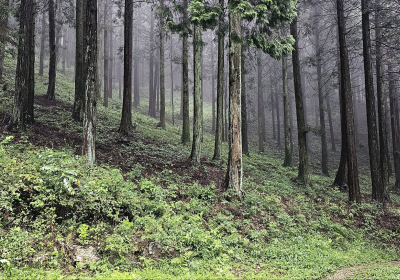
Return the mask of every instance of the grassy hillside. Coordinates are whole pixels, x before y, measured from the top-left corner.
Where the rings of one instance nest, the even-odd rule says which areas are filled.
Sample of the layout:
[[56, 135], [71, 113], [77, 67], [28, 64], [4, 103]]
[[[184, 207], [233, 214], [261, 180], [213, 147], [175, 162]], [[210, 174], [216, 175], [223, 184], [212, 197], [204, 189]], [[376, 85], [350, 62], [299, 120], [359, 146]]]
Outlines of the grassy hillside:
[[[120, 139], [116, 132], [120, 116], [120, 100], [112, 100], [109, 110], [98, 105], [97, 162], [96, 166], [88, 166], [80, 156], [82, 127], [70, 119], [74, 88], [70, 80], [58, 73], [56, 101], [44, 100], [46, 77], [37, 77], [35, 107], [36, 123], [20, 134], [9, 133], [5, 129], [11, 111], [12, 97], [0, 93], [1, 145], [0, 150], [0, 279], [300, 279], [321, 279], [343, 267], [368, 264], [370, 268], [356, 276], [389, 279], [398, 272], [398, 265], [372, 265], [399, 259], [400, 197], [394, 194], [386, 211], [369, 203], [370, 183], [367, 175], [360, 175], [364, 204], [348, 205], [347, 194], [329, 186], [334, 179], [317, 175], [311, 175], [311, 184], [305, 187], [295, 184], [296, 167], [282, 168], [282, 151], [269, 149], [263, 155], [251, 150], [251, 157], [244, 157], [244, 200], [239, 202], [232, 191], [222, 189], [226, 162], [212, 162], [213, 136], [207, 133], [204, 137], [202, 165], [193, 167], [188, 160], [191, 148], [180, 145], [180, 127], [168, 125], [166, 131], [156, 128], [158, 121], [144, 115], [146, 104], [134, 113], [135, 135], [128, 139]], [[96, 261], [91, 263], [76, 260], [76, 252], [79, 247], [93, 248]], [[205, 106], [206, 116], [210, 117], [210, 106]], [[227, 155], [227, 146], [223, 147], [223, 154]], [[9, 77], [12, 81], [12, 70]]]

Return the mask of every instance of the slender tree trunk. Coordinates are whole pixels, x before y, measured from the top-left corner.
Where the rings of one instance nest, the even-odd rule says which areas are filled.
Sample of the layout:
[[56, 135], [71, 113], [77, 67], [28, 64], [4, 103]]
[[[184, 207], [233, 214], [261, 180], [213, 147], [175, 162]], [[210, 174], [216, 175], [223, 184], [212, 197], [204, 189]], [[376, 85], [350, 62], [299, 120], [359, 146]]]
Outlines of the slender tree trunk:
[[62, 74], [65, 75], [66, 73], [66, 61], [67, 47], [66, 32], [63, 28], [62, 35]]
[[107, 108], [108, 107], [109, 87], [109, 56], [110, 56], [109, 52], [110, 48], [109, 45], [109, 41], [108, 22], [108, 11], [109, 7], [108, 4], [108, 0], [104, 0], [104, 19], [103, 23], [104, 33], [104, 45], [103, 49], [104, 53], [104, 66], [103, 70], [104, 80], [104, 87], [103, 102], [103, 106]]
[[[113, 55], [114, 57], [113, 48], [113, 31], [112, 26], [110, 26], [109, 29], [109, 41], [110, 51], [109, 60], [109, 64], [108, 71], [109, 69], [108, 78], [108, 96], [111, 100], [113, 97], [113, 68], [114, 60]], [[112, 24], [112, 11], [111, 9], [110, 16], [110, 25], [113, 25]], [[109, 8], [112, 9], [112, 7]]]
[[155, 102], [156, 102], [155, 97], [155, 90], [153, 85], [154, 83], [154, 31], [154, 13], [155, 12], [151, 11], [150, 26], [150, 60], [149, 65], [150, 63], [149, 78], [149, 116], [154, 117], [156, 117], [156, 113]]
[[41, 32], [41, 40], [39, 60], [39, 76], [43, 76], [44, 72], [44, 63], [45, 49], [45, 45], [46, 27], [46, 18], [45, 20], [46, 13], [47, 12], [43, 11], [42, 21]]
[[174, 119], [175, 121], [174, 102], [174, 81], [173, 64], [173, 38], [171, 33], [170, 44], [170, 63], [171, 81], [171, 100], [172, 118], [172, 124], [175, 125]]
[[54, 0], [49, 0], [49, 42], [50, 52], [49, 75], [49, 82], [47, 91], [46, 98], [51, 99], [55, 99], [55, 92], [56, 72], [56, 59], [57, 53], [56, 54], [56, 49], [55, 22], [55, 13]]
[[[273, 139], [276, 140], [277, 138], [276, 133], [275, 116], [275, 106], [274, 95], [272, 85], [272, 78], [271, 76], [270, 84], [271, 94], [270, 92], [271, 104], [272, 121], [273, 135]], [[264, 137], [265, 139], [265, 136]]]
[[395, 186], [396, 190], [400, 190], [400, 130], [399, 107], [398, 102], [396, 82], [394, 74], [394, 68], [392, 64], [388, 64], [389, 80], [389, 87], [390, 109], [390, 114], [392, 135], [393, 157], [394, 162], [395, 180]]
[[119, 100], [121, 100], [122, 96], [122, 78], [121, 67], [119, 64], [118, 69], [118, 79], [119, 89], [118, 87], [119, 95]]
[[216, 122], [215, 105], [216, 100], [215, 95], [215, 86], [214, 59], [214, 44], [215, 43], [211, 42], [211, 71], [212, 87], [211, 91], [212, 97], [212, 133], [215, 133], [216, 126]]
[[294, 49], [292, 52], [293, 68], [294, 84], [296, 103], [296, 109], [297, 121], [298, 135], [299, 157], [299, 162], [298, 179], [301, 184], [307, 185], [309, 180], [308, 169], [308, 154], [307, 152], [306, 125], [303, 104], [303, 98], [300, 69], [299, 53], [297, 31], [297, 18], [295, 18], [291, 24], [290, 27], [291, 34], [295, 40]]
[[228, 140], [228, 103], [228, 94], [229, 84], [228, 75], [225, 75], [225, 80], [226, 82], [224, 99], [225, 104], [224, 105], [224, 133], [223, 140], [226, 141]]
[[[217, 89], [216, 125], [215, 138], [215, 142], [213, 160], [221, 160], [221, 150], [223, 135], [223, 106], [224, 84], [224, 42], [223, 23], [224, 15], [220, 15], [219, 21], [218, 32], [218, 57]], [[224, 0], [219, 0], [221, 7], [224, 7]]]
[[244, 48], [242, 45], [241, 54], [241, 117], [242, 127], [241, 125], [242, 133], [242, 151], [244, 155], [250, 156], [249, 152], [248, 141], [248, 130], [247, 128], [248, 124], [247, 119], [247, 106], [246, 85], [246, 78], [245, 57]]
[[[189, 57], [188, 50], [188, 31], [186, 28], [183, 32], [182, 39], [182, 71], [182, 114], [183, 120], [182, 135], [181, 140], [184, 145], [188, 144], [190, 141], [190, 133], [189, 110], [189, 67], [188, 61]], [[188, 0], [183, 0], [184, 11], [183, 11], [185, 21], [188, 17], [187, 11], [188, 5]]]
[[[8, 10], [9, 6], [9, 0], [4, 0], [3, 2], [2, 0], [3, 9], [7, 11], [7, 13], [8, 14], [4, 15], [4, 18], [0, 19], [0, 27], [2, 35], [6, 36], [4, 37], [8, 36], [8, 20], [9, 14], [7, 10]], [[3, 67], [5, 55], [5, 45], [4, 45], [0, 47], [0, 82], [3, 78]]]
[[122, 114], [120, 126], [118, 132], [121, 134], [126, 136], [131, 134], [133, 130], [132, 119], [132, 59], [132, 46], [133, 24], [133, 2], [129, 0], [125, 0], [124, 27], [124, 78], [123, 97], [123, 101]]
[[326, 136], [325, 111], [324, 99], [325, 97], [323, 92], [322, 61], [322, 53], [321, 55], [322, 50], [320, 46], [320, 36], [319, 21], [319, 17], [318, 19], [320, 13], [318, 7], [315, 10], [315, 20], [314, 24], [315, 34], [316, 63], [317, 73], [318, 93], [319, 111], [319, 121], [321, 137], [321, 149], [322, 147], [321, 155], [322, 153], [321, 163], [322, 173], [327, 176], [329, 176], [328, 159], [328, 152]]
[[[349, 194], [349, 201], [356, 201], [356, 203], [361, 203], [361, 198], [359, 185], [357, 160], [354, 130], [354, 121], [353, 104], [351, 90], [349, 64], [346, 41], [345, 36], [346, 32], [344, 15], [343, 0], [337, 0], [338, 28], [339, 38], [341, 73], [341, 99], [340, 101], [343, 105], [344, 112], [341, 120], [346, 129], [344, 137], [347, 142], [347, 147], [342, 147], [342, 148], [347, 148], [346, 156], [347, 156], [347, 170]], [[338, 172], [342, 171], [339, 168]]]
[[285, 154], [283, 166], [288, 167], [292, 165], [292, 153], [293, 147], [292, 149], [293, 144], [290, 137], [291, 133], [291, 129], [292, 129], [290, 121], [290, 102], [288, 90], [288, 85], [287, 62], [287, 58], [286, 56], [282, 56], [282, 70], [283, 92], [283, 98], [284, 120], [284, 126], [285, 148]]
[[262, 66], [261, 55], [261, 51], [259, 48], [257, 55], [257, 70], [258, 75], [257, 78], [258, 100], [258, 137], [259, 143], [258, 147], [260, 152], [264, 152], [264, 148], [265, 128], [265, 119], [264, 102], [263, 97], [262, 76]]
[[280, 147], [281, 145], [281, 134], [280, 117], [279, 102], [278, 93], [277, 95], [277, 91], [274, 87], [275, 104], [276, 108], [277, 120], [277, 146]]
[[[164, 129], [166, 129], [166, 125], [165, 106], [166, 106], [165, 101], [165, 51], [164, 42], [164, 22], [163, 17], [164, 16], [160, 15], [160, 122], [159, 126], [160, 126]], [[161, 0], [160, 4], [162, 8], [164, 6], [164, 2], [165, 1]]]
[[330, 95], [327, 95], [326, 97], [327, 103], [327, 107], [328, 119], [330, 130], [330, 135], [331, 145], [332, 151], [336, 151], [335, 137], [334, 134], [333, 126], [332, 113], [330, 101]]
[[201, 44], [202, 40], [201, 27], [194, 25], [193, 30], [194, 35], [193, 40], [193, 54], [194, 76], [194, 104], [193, 127], [193, 137], [192, 148], [190, 157], [193, 163], [198, 164], [200, 163], [201, 149], [201, 143], [202, 121], [202, 112], [201, 108], [202, 104], [202, 94], [201, 83], [202, 77], [201, 58], [202, 48]]
[[230, 11], [229, 17], [230, 27], [229, 31], [230, 35], [229, 46], [229, 132], [228, 139], [229, 151], [227, 172], [225, 182], [225, 187], [234, 189], [239, 198], [242, 199], [242, 179], [243, 175], [242, 156], [241, 122], [241, 42], [238, 43], [236, 39], [241, 39], [241, 21], [240, 14], [232, 11]]
[[86, 37], [85, 52], [86, 76], [84, 116], [83, 119], [83, 146], [82, 153], [86, 158], [89, 163], [93, 164], [95, 161], [95, 150], [96, 128], [95, 120], [96, 116], [96, 102], [97, 72], [97, 23], [97, 0], [86, 0], [86, 24], [87, 28]]
[[387, 115], [387, 97], [384, 88], [383, 78], [382, 61], [382, 52], [381, 41], [382, 39], [380, 23], [380, 8], [379, 1], [375, 0], [376, 3], [375, 20], [376, 63], [377, 92], [378, 104], [378, 116], [379, 132], [380, 154], [380, 159], [382, 174], [383, 188], [383, 198], [385, 199], [388, 194], [387, 189], [387, 184], [389, 183], [389, 179], [391, 166], [390, 161], [388, 140]]
[[21, 131], [25, 130], [26, 124], [33, 123], [34, 121], [33, 108], [34, 86], [34, 74], [32, 70], [34, 70], [34, 39], [35, 17], [35, 4], [34, 0], [22, 0], [20, 5], [19, 16], [19, 23], [20, 27], [18, 33], [19, 40], [18, 47], [17, 67], [15, 81], [15, 90], [13, 108], [11, 119], [8, 125], [8, 129], [12, 131]]
[[139, 57], [138, 38], [138, 26], [136, 23], [136, 29], [134, 41], [134, 48], [135, 52], [134, 61], [134, 102], [133, 104], [135, 108], [139, 107], [140, 105], [140, 97], [139, 78]]
[[370, 10], [370, 0], [361, 0], [362, 8], [362, 26], [363, 48], [364, 67], [365, 79], [365, 88], [366, 104], [367, 108], [368, 140], [370, 163], [370, 167], [372, 186], [372, 199], [383, 203], [384, 195], [384, 184], [382, 176], [379, 153], [379, 141], [377, 132], [375, 96], [374, 91], [373, 77], [371, 55], [370, 26], [369, 20]]
[[84, 104], [85, 96], [84, 94], [85, 90], [85, 74], [84, 70], [85, 66], [84, 52], [85, 36], [85, 29], [84, 27], [86, 24], [85, 16], [86, 12], [86, 6], [82, 0], [76, 0], [76, 41], [75, 64], [75, 91], [74, 106], [73, 110], [72, 117], [75, 121], [83, 121]]
[[156, 117], [159, 112], [159, 100], [160, 74], [160, 64], [159, 57], [160, 59], [160, 53], [159, 49], [157, 49], [156, 56], [158, 59], [156, 59], [154, 65], [155, 63], [154, 82], [153, 88], [154, 92], [155, 108], [155, 116], [153, 117]]

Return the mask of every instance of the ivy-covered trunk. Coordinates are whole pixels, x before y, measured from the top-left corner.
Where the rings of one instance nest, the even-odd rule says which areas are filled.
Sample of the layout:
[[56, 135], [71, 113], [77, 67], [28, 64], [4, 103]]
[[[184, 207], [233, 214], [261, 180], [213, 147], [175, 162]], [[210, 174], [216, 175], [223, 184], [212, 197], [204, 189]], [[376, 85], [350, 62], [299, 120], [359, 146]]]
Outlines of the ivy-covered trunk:
[[240, 199], [242, 199], [242, 178], [243, 174], [242, 157], [241, 118], [241, 37], [241, 21], [240, 14], [230, 10], [229, 19], [230, 28], [229, 31], [229, 125], [228, 140], [229, 150], [227, 172], [225, 182], [225, 188], [233, 188]]
[[192, 148], [190, 157], [193, 163], [199, 164], [200, 162], [201, 151], [202, 121], [202, 111], [201, 107], [202, 105], [202, 90], [201, 86], [202, 74], [201, 60], [202, 46], [202, 41], [201, 26], [194, 25], [193, 31], [194, 35], [193, 42], [193, 54], [194, 76], [194, 104], [193, 127], [193, 137]]
[[85, 99], [85, 106], [83, 122], [83, 154], [86, 158], [88, 162], [93, 164], [95, 161], [95, 149], [96, 129], [95, 125], [96, 117], [96, 106], [97, 66], [97, 0], [87, 0], [86, 17], [86, 27], [87, 25], [85, 52], [86, 76]]

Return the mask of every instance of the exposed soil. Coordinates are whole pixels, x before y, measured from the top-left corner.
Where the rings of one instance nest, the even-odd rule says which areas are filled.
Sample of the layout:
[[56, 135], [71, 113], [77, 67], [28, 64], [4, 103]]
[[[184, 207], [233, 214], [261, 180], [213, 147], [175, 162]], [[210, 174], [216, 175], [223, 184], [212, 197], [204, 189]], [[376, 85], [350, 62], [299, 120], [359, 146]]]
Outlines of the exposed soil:
[[[358, 271], [363, 270], [370, 268], [372, 267], [370, 266], [352, 266], [354, 267], [349, 267], [341, 269], [334, 274], [330, 275], [325, 279], [328, 280], [341, 280], [348, 279], [354, 276], [354, 273]], [[388, 265], [386, 266], [393, 265], [400, 265], [400, 261], [393, 261], [391, 262], [378, 264], [381, 265]]]

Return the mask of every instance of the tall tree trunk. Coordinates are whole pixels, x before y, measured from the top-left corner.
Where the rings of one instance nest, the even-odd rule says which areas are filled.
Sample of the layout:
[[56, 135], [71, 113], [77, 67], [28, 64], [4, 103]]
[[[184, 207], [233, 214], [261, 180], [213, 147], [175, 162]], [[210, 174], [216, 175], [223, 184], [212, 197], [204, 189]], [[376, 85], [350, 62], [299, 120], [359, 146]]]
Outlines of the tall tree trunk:
[[211, 71], [212, 87], [211, 91], [212, 99], [212, 133], [214, 133], [215, 135], [216, 123], [215, 105], [216, 100], [215, 93], [215, 82], [214, 63], [214, 44], [215, 43], [211, 42]]
[[119, 96], [119, 100], [121, 100], [122, 96], [122, 75], [121, 70], [122, 66], [119, 65], [118, 68], [118, 82], [119, 88], [118, 86]]
[[[220, 15], [219, 21], [218, 32], [218, 58], [217, 87], [217, 92], [216, 123], [215, 140], [213, 160], [221, 160], [221, 150], [223, 135], [223, 106], [224, 84], [224, 42], [223, 23], [224, 15]], [[221, 7], [224, 7], [224, 0], [219, 0]]]
[[[0, 19], [0, 27], [2, 35], [6, 36], [4, 37], [8, 36], [8, 20], [9, 14], [8, 10], [9, 6], [9, 0], [3, 0], [1, 4], [3, 5], [3, 9], [7, 12], [6, 13], [3, 18]], [[1, 46], [0, 47], [0, 82], [3, 78], [3, 67], [5, 55], [5, 45]]]
[[170, 63], [171, 81], [171, 100], [172, 118], [172, 124], [175, 125], [174, 119], [175, 121], [174, 103], [174, 80], [173, 63], [173, 37], [171, 33], [170, 44]]
[[[182, 134], [181, 139], [182, 143], [186, 145], [190, 142], [190, 132], [189, 109], [189, 67], [188, 61], [189, 57], [188, 50], [188, 35], [189, 31], [186, 27], [183, 31], [182, 40], [182, 104], [182, 115], [183, 119]], [[187, 20], [188, 16], [187, 12], [188, 4], [188, 0], [183, 0], [183, 4], [184, 8], [183, 12], [184, 14], [184, 20]]]
[[155, 61], [154, 83], [153, 88], [154, 92], [155, 106], [156, 106], [155, 111], [155, 117], [159, 111], [159, 99], [160, 79], [160, 51], [157, 47], [156, 57], [158, 58]]
[[155, 99], [154, 78], [154, 26], [154, 13], [155, 12], [151, 11], [150, 26], [150, 59], [149, 63], [150, 68], [149, 73], [149, 116], [154, 117], [156, 117], [156, 111], [155, 104], [156, 100]]
[[46, 98], [51, 99], [55, 99], [55, 92], [56, 72], [56, 59], [57, 53], [56, 54], [56, 49], [55, 22], [55, 13], [54, 0], [49, 0], [49, 42], [50, 52], [49, 75], [49, 82], [47, 91]]
[[306, 126], [304, 111], [303, 104], [304, 106], [303, 98], [300, 68], [299, 53], [297, 31], [297, 18], [295, 18], [290, 26], [290, 32], [295, 40], [294, 49], [292, 52], [293, 67], [294, 85], [296, 104], [297, 125], [298, 131], [299, 160], [298, 180], [302, 184], [307, 185], [309, 180], [308, 169], [308, 155], [307, 151]]
[[[275, 116], [275, 106], [274, 95], [272, 85], [272, 78], [271, 76], [270, 83], [270, 91], [271, 105], [272, 121], [273, 135], [273, 139], [276, 140], [277, 138], [276, 133]], [[265, 136], [264, 137], [265, 139]]]
[[104, 53], [104, 66], [103, 70], [104, 80], [104, 87], [103, 102], [103, 106], [107, 108], [108, 106], [108, 102], [109, 92], [108, 94], [109, 86], [109, 55], [110, 57], [109, 51], [110, 49], [109, 44], [108, 19], [108, 15], [109, 5], [108, 0], [104, 0], [104, 19], [103, 23], [104, 33], [104, 45], [103, 49]]
[[369, 20], [370, 10], [370, 0], [361, 0], [362, 12], [362, 28], [363, 50], [365, 81], [365, 91], [367, 111], [368, 141], [372, 187], [372, 199], [383, 203], [384, 195], [384, 183], [382, 180], [382, 174], [379, 153], [379, 141], [377, 132], [375, 96], [374, 91], [373, 77], [371, 55], [370, 26]]
[[131, 134], [133, 130], [132, 119], [132, 101], [131, 103], [132, 95], [132, 46], [133, 24], [133, 2], [129, 0], [125, 0], [124, 27], [124, 77], [123, 100], [122, 115], [119, 129], [119, 133], [126, 136]]
[[384, 188], [383, 193], [384, 199], [386, 199], [387, 193], [387, 184], [389, 183], [389, 179], [391, 166], [390, 161], [388, 140], [387, 115], [387, 97], [384, 88], [383, 78], [382, 61], [382, 52], [381, 41], [382, 39], [380, 23], [380, 8], [379, 1], [375, 0], [376, 4], [375, 19], [375, 31], [376, 53], [376, 69], [377, 87], [378, 109], [379, 138], [380, 148], [380, 161], [381, 165], [383, 186]]
[[66, 73], [66, 62], [67, 46], [67, 42], [66, 35], [67, 33], [63, 28], [62, 33], [62, 74], [65, 75]]
[[86, 0], [86, 24], [87, 28], [86, 37], [85, 52], [86, 76], [84, 116], [83, 119], [83, 146], [82, 153], [86, 158], [89, 163], [93, 164], [95, 161], [95, 150], [96, 128], [95, 120], [96, 118], [96, 107], [97, 67], [97, 58], [98, 54], [97, 49], [98, 44], [97, 41], [97, 0]]
[[[343, 0], [337, 0], [338, 28], [339, 38], [341, 73], [341, 98], [340, 102], [343, 104], [343, 109], [341, 121], [343, 126], [346, 128], [344, 137], [347, 142], [347, 147], [342, 147], [342, 148], [347, 148], [346, 157], [347, 155], [347, 176], [349, 192], [349, 201], [356, 201], [356, 203], [361, 203], [361, 198], [359, 184], [357, 159], [354, 129], [354, 121], [353, 104], [351, 90], [349, 64], [345, 34], [346, 34], [345, 21], [344, 15]], [[338, 172], [342, 171], [339, 168]]]
[[247, 106], [246, 85], [246, 78], [245, 57], [244, 48], [242, 45], [241, 54], [241, 121], [242, 123], [241, 127], [242, 133], [242, 151], [244, 155], [250, 156], [249, 152], [248, 137], [248, 130], [247, 125], [248, 127], [247, 116]]
[[263, 97], [262, 76], [262, 66], [261, 55], [261, 51], [259, 48], [257, 55], [257, 74], [258, 72], [257, 78], [258, 100], [258, 143], [259, 141], [258, 147], [260, 152], [264, 152], [264, 148], [265, 128], [265, 120], [264, 101]]
[[275, 98], [275, 102], [277, 118], [277, 146], [280, 147], [281, 145], [281, 134], [280, 117], [279, 100], [276, 88], [274, 86], [274, 93], [273, 91]]
[[231, 188], [235, 190], [239, 198], [242, 199], [242, 182], [243, 176], [242, 153], [241, 124], [241, 43], [236, 41], [241, 39], [241, 21], [240, 14], [236, 12], [230, 11], [229, 18], [230, 27], [229, 30], [229, 105], [229, 129], [228, 140], [229, 150], [227, 172], [225, 182], [225, 188]]
[[82, 121], [83, 117], [85, 97], [84, 93], [85, 91], [85, 74], [84, 70], [85, 66], [84, 52], [85, 36], [86, 17], [84, 16], [86, 13], [86, 7], [83, 0], [76, 0], [76, 41], [75, 64], [75, 92], [74, 105], [73, 109], [72, 118], [76, 121]]
[[[111, 25], [112, 25], [112, 11], [111, 9], [110, 17], [109, 36], [109, 42], [110, 50], [109, 59], [109, 63], [108, 72], [109, 70], [108, 79], [108, 96], [111, 100], [113, 97], [113, 67], [114, 61], [113, 42], [113, 29]], [[109, 8], [112, 9], [112, 6]]]
[[328, 152], [326, 136], [325, 111], [324, 99], [325, 99], [323, 90], [322, 63], [322, 50], [320, 46], [320, 40], [319, 17], [320, 12], [318, 8], [316, 8], [314, 17], [315, 41], [316, 61], [317, 75], [318, 91], [319, 113], [319, 119], [321, 138], [321, 155], [322, 153], [321, 164], [322, 172], [324, 175], [329, 176], [328, 159]]
[[333, 126], [332, 113], [330, 101], [330, 95], [327, 95], [326, 97], [327, 103], [327, 107], [328, 119], [330, 130], [330, 135], [331, 145], [332, 151], [336, 151], [335, 137], [334, 134]]
[[46, 18], [45, 20], [46, 13], [47, 12], [43, 11], [42, 21], [41, 32], [41, 39], [39, 61], [39, 76], [43, 76], [44, 72], [44, 65], [45, 47], [45, 38], [47, 33], [46, 32]]
[[193, 54], [194, 76], [194, 104], [193, 127], [193, 137], [192, 148], [190, 157], [193, 163], [198, 164], [200, 163], [201, 150], [202, 112], [201, 108], [202, 104], [202, 88], [201, 90], [202, 70], [201, 66], [202, 40], [201, 27], [194, 25], [193, 30], [194, 35], [193, 40]]
[[13, 107], [11, 119], [8, 125], [8, 129], [12, 131], [21, 131], [25, 130], [26, 124], [33, 123], [34, 119], [33, 110], [34, 84], [34, 76], [32, 72], [34, 68], [34, 48], [35, 4], [34, 0], [22, 0], [20, 5], [19, 16], [19, 20], [20, 26], [18, 36], [19, 37], [18, 48], [17, 67], [15, 81], [15, 90]]
[[[165, 61], [164, 30], [164, 20], [162, 15], [160, 13], [160, 122], [159, 126], [160, 126], [164, 129], [166, 129], [166, 125], [165, 106], [166, 106], [165, 101]], [[162, 0], [160, 2], [161, 7], [165, 6], [164, 5], [164, 1]]]
[[397, 93], [396, 82], [394, 74], [394, 69], [393, 64], [388, 64], [389, 80], [389, 87], [390, 109], [390, 114], [392, 135], [393, 157], [394, 162], [395, 180], [395, 187], [397, 191], [400, 190], [400, 128], [399, 109]]
[[[139, 107], [140, 105], [140, 96], [139, 77], [139, 57], [138, 36], [138, 24], [136, 24], [136, 29], [134, 41], [134, 53], [135, 51], [134, 60], [134, 102], [133, 104], [135, 108]], [[137, 16], [137, 11], [136, 14]]]
[[291, 140], [291, 129], [292, 129], [290, 121], [290, 100], [288, 90], [288, 85], [287, 62], [287, 57], [283, 55], [282, 58], [282, 70], [283, 96], [284, 122], [284, 126], [285, 148], [285, 154], [283, 166], [288, 167], [292, 165], [292, 162], [293, 144]]

